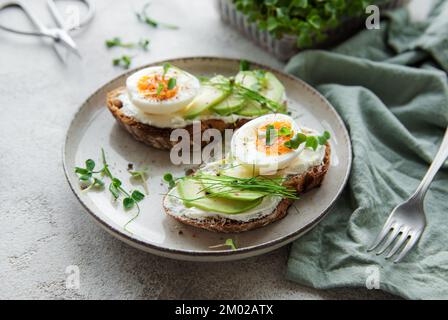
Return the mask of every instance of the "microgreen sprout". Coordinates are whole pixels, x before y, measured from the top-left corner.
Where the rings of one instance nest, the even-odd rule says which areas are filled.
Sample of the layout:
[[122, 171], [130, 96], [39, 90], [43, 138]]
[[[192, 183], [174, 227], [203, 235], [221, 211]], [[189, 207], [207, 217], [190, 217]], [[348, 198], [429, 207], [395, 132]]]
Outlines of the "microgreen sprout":
[[110, 183], [108, 189], [116, 202], [122, 195], [124, 197], [122, 202], [125, 209], [129, 210], [136, 206], [137, 208], [137, 214], [132, 219], [128, 221], [124, 227], [126, 229], [127, 225], [137, 217], [140, 213], [140, 208], [138, 203], [144, 199], [145, 195], [138, 190], [128, 191], [123, 188], [122, 181], [113, 175], [110, 170], [107, 162], [105, 153], [103, 147], [101, 150], [101, 155], [103, 167], [98, 171], [93, 171], [95, 167], [95, 163], [92, 159], [85, 160], [86, 168], [75, 167], [75, 173], [78, 173], [80, 181], [93, 180], [88, 189], [94, 186], [105, 186], [103, 180], [93, 176], [94, 174], [98, 174], [102, 177], [106, 177], [110, 179]]
[[113, 65], [116, 66], [120, 66], [126, 69], [128, 69], [130, 66], [132, 62], [132, 57], [127, 55], [124, 55], [118, 58], [113, 59]]
[[290, 136], [292, 132], [290, 128], [284, 126], [279, 129], [278, 134], [281, 136]]
[[79, 167], [75, 167], [75, 173], [78, 174], [80, 182], [81, 182], [85, 185], [87, 182], [88, 184], [84, 189], [83, 187], [83, 191], [87, 191], [92, 188], [95, 187], [101, 188], [104, 187], [104, 182], [100, 179], [96, 177], [93, 176], [94, 173], [98, 173], [94, 171], [94, 169], [96, 164], [95, 163], [92, 159], [89, 159], [85, 161], [85, 168]]
[[163, 66], [163, 71], [162, 78], [166, 78], [165, 77], [168, 71], [171, 68], [171, 64], [169, 63], [164, 63]]
[[[257, 24], [260, 29], [266, 30], [276, 38], [280, 38], [284, 35], [297, 35], [297, 46], [302, 48], [311, 46], [315, 41], [319, 42], [325, 39], [328, 34], [328, 30], [339, 26], [352, 17], [361, 17], [365, 12], [366, 0], [340, 0], [328, 1], [292, 0], [288, 1], [270, 0], [232, 0], [237, 9], [251, 20]], [[385, 2], [381, 0], [370, 1], [374, 4]]]
[[143, 186], [144, 190], [147, 195], [149, 194], [149, 192], [147, 184], [148, 169], [146, 168], [139, 170], [128, 170], [128, 171], [133, 179], [140, 180]]
[[157, 21], [154, 19], [148, 16], [147, 11], [147, 10], [150, 5], [150, 3], [146, 3], [141, 10], [141, 11], [136, 13], [137, 19], [141, 22], [146, 24], [152, 27], [157, 28], [161, 27], [169, 29], [178, 29], [178, 26]]
[[331, 137], [329, 132], [325, 131], [321, 136], [308, 136], [302, 133], [298, 133], [292, 138], [284, 143], [285, 146], [291, 149], [296, 149], [303, 143], [305, 143], [305, 147], [308, 148], [312, 148], [310, 149], [316, 150], [319, 145], [325, 145], [330, 138]]
[[114, 38], [106, 40], [105, 43], [107, 48], [119, 47], [128, 48], [134, 48], [136, 44], [132, 43], [126, 43], [122, 42], [121, 38], [117, 37], [114, 37]]
[[171, 90], [175, 88], [177, 83], [177, 82], [176, 78], [170, 78], [168, 82], [168, 89]]
[[240, 60], [240, 67], [239, 65], [240, 71], [246, 71], [250, 69], [250, 63], [246, 60]]
[[156, 93], [158, 95], [160, 95], [164, 88], [164, 84], [160, 82], [159, 84], [158, 82], [158, 85]]
[[234, 239], [228, 238], [230, 239], [226, 239], [225, 243], [212, 246], [208, 247], [212, 249], [214, 248], [227, 247], [228, 247], [233, 251], [237, 250], [237, 248], [233, 240]]
[[147, 51], [150, 43], [150, 40], [146, 39], [141, 39], [140, 41], [139, 39], [138, 46], [145, 51]]
[[175, 180], [172, 174], [171, 173], [167, 173], [163, 176], [163, 180], [168, 183], [170, 189], [172, 189], [175, 185]]

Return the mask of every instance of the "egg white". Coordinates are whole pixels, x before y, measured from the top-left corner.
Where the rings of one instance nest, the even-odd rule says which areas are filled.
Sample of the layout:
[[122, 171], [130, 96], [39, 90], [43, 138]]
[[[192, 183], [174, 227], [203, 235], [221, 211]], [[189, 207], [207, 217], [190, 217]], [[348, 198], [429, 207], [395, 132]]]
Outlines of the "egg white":
[[198, 93], [201, 86], [199, 80], [194, 76], [189, 73], [174, 67], [169, 68], [165, 76], [167, 78], [176, 78], [176, 84], [178, 88], [176, 95], [171, 98], [163, 100], [145, 96], [138, 91], [138, 82], [143, 76], [162, 75], [164, 71], [162, 66], [156, 66], [143, 69], [131, 75], [126, 82], [127, 92], [132, 103], [143, 112], [151, 114], [172, 114], [186, 108]]

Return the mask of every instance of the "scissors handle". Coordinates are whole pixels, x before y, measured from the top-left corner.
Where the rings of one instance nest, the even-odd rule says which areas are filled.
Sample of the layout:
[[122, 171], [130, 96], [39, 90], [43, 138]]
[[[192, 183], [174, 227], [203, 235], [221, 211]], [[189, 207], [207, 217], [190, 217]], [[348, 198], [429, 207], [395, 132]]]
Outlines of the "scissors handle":
[[43, 36], [49, 36], [47, 29], [40, 21], [39, 19], [35, 17], [31, 11], [25, 4], [20, 1], [9, 1], [4, 3], [0, 4], [0, 12], [8, 8], [15, 7], [21, 10], [28, 17], [30, 21], [34, 24], [38, 31], [24, 31], [11, 28], [0, 24], [0, 29], [15, 33], [24, 35]]
[[94, 15], [95, 11], [94, 3], [90, 0], [75, 0], [83, 3], [87, 8], [87, 14], [73, 25], [67, 26], [58, 9], [57, 10], [56, 1], [58, 0], [47, 0], [48, 7], [58, 27], [67, 31], [70, 31], [81, 28], [88, 24], [92, 19]]
[[[54, 31], [58, 29], [49, 29], [42, 23], [22, 1], [15, 0], [17, 1], [9, 1], [0, 4], [0, 12], [5, 9], [14, 7], [20, 9], [29, 19], [33, 23], [37, 29], [37, 31], [25, 31], [12, 28], [4, 25], [0, 23], [0, 29], [14, 33], [23, 35], [42, 36], [57, 38]], [[76, 0], [82, 3], [86, 6], [88, 10], [87, 14], [73, 25], [67, 26], [55, 3], [56, 0], [47, 0], [48, 7], [57, 25], [60, 29], [68, 32], [82, 27], [88, 24], [92, 19], [95, 12], [95, 8], [93, 2], [90, 0]]]

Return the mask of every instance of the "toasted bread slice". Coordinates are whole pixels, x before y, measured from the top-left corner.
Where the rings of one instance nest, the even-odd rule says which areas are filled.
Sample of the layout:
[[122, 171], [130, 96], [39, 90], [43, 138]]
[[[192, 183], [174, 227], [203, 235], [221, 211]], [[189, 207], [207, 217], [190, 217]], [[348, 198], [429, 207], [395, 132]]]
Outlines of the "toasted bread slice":
[[[288, 208], [292, 205], [293, 201], [287, 199], [283, 199], [272, 213], [264, 217], [246, 222], [241, 222], [224, 218], [218, 218], [214, 217], [203, 219], [193, 219], [183, 216], [179, 216], [164, 206], [165, 212], [175, 219], [185, 224], [212, 231], [226, 233], [237, 233], [262, 227], [281, 219], [287, 215]], [[299, 194], [320, 186], [330, 166], [330, 157], [331, 151], [330, 146], [327, 142], [325, 154], [322, 164], [311, 168], [306, 172], [302, 174], [289, 177], [285, 184], [296, 189]]]
[[[121, 125], [137, 140], [155, 148], [168, 150], [178, 143], [175, 141], [171, 141], [170, 136], [174, 128], [161, 128], [142, 123], [132, 117], [125, 115], [120, 109], [124, 106], [118, 97], [126, 91], [125, 87], [120, 87], [107, 93], [107, 106], [117, 121]], [[211, 128], [216, 129], [223, 133], [225, 129], [236, 129], [252, 119], [239, 119], [234, 123], [227, 123], [219, 119], [201, 120], [201, 136], [204, 131]], [[183, 128], [190, 132], [190, 137], [193, 137], [193, 125], [189, 125]], [[207, 144], [204, 141], [203, 144]]]

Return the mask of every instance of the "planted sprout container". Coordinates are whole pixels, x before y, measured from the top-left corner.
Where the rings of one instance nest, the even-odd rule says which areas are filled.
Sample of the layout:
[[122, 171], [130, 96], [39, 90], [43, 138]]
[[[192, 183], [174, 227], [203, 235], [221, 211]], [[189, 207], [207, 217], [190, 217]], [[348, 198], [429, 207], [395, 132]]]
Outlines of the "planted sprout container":
[[[277, 37], [268, 31], [259, 28], [257, 22], [252, 21], [243, 13], [237, 9], [232, 0], [216, 0], [222, 20], [236, 29], [242, 34], [253, 41], [258, 45], [266, 50], [282, 61], [286, 61], [300, 51], [306, 49], [322, 49], [330, 47], [343, 41], [351, 36], [365, 26], [365, 18], [346, 18], [337, 28], [328, 30], [325, 32], [327, 36], [322, 42], [314, 41], [311, 46], [303, 47], [299, 47], [297, 43], [298, 35], [287, 34]], [[386, 0], [379, 6], [381, 14], [385, 10], [389, 10], [397, 8], [407, 4], [410, 0]]]

